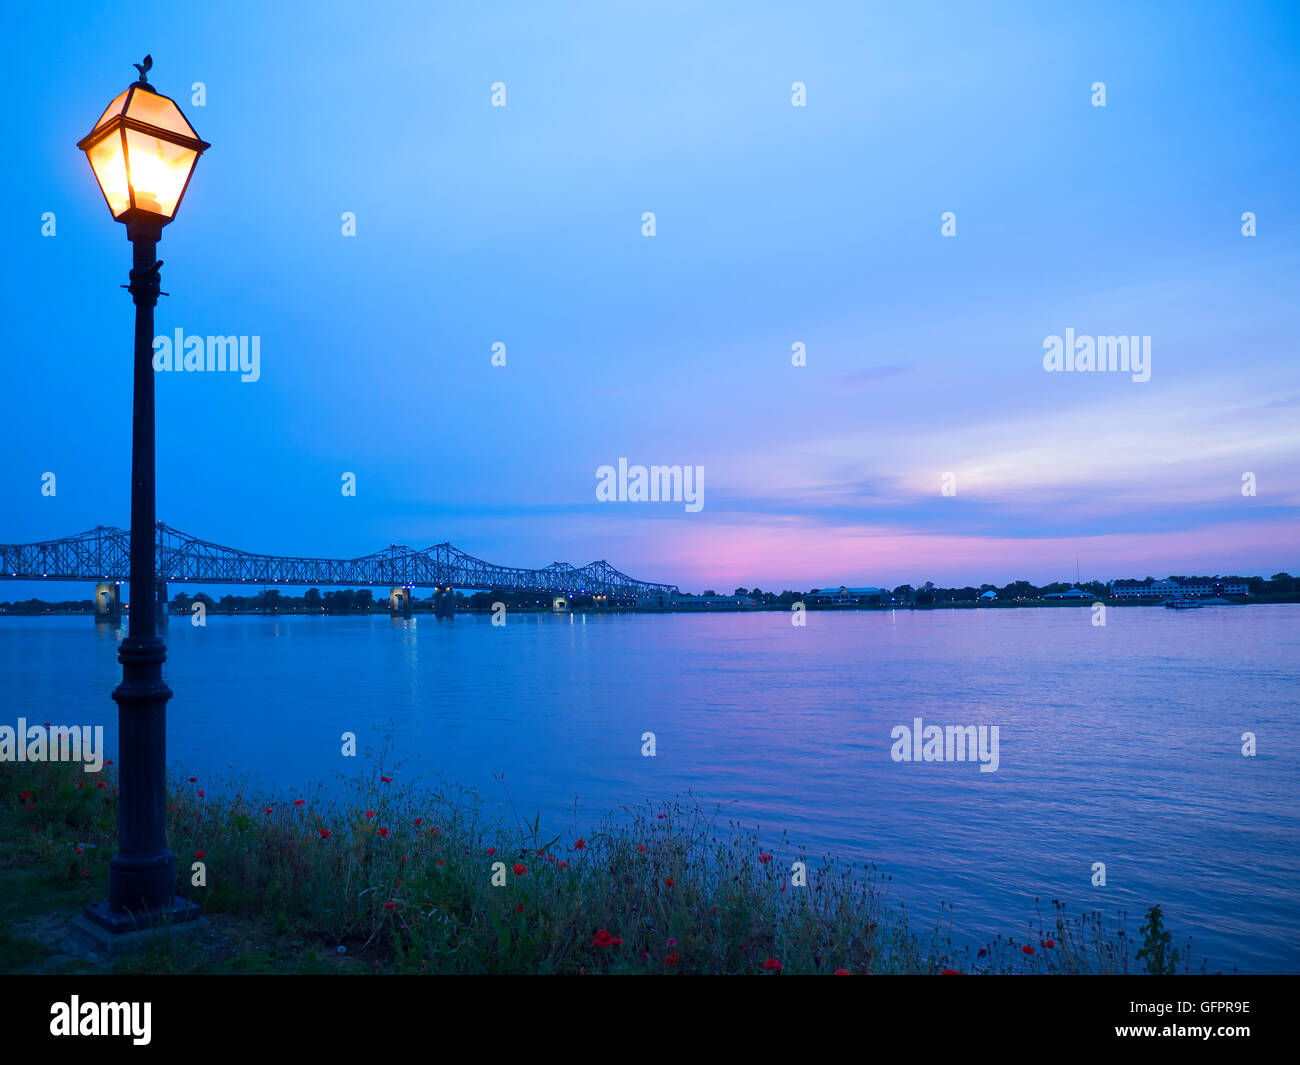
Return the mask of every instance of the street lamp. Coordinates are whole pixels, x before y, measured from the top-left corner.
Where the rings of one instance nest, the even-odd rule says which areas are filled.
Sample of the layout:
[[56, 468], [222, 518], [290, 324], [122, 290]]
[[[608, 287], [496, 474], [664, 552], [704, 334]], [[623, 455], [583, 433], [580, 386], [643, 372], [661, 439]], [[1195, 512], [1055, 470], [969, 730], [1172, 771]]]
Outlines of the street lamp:
[[165, 843], [165, 742], [166, 704], [172, 693], [162, 679], [162, 665], [166, 657], [155, 614], [155, 450], [153, 350], [155, 308], [160, 289], [159, 262], [155, 257], [163, 226], [173, 220], [198, 157], [210, 146], [199, 138], [172, 99], [157, 93], [146, 77], [153, 61], [146, 55], [137, 79], [109, 105], [90, 133], [76, 145], [85, 152], [114, 219], [125, 224], [134, 253], [128, 288], [135, 304], [129, 630], [118, 651], [124, 679], [113, 693], [119, 712], [119, 849], [110, 862], [109, 900], [87, 906], [85, 916], [113, 934], [198, 916], [198, 906], [175, 895], [175, 859]]

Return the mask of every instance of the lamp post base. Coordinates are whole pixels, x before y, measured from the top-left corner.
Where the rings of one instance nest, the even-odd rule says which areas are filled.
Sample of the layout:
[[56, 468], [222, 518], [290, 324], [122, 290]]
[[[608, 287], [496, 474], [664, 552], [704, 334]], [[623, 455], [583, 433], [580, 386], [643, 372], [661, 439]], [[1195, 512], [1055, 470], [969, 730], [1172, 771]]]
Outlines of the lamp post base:
[[99, 928], [114, 935], [119, 935], [174, 924], [181, 924], [196, 920], [202, 916], [202, 908], [195, 903], [174, 895], [170, 902], [159, 909], [141, 912], [112, 909], [106, 901], [89, 904], [83, 911], [84, 918]]

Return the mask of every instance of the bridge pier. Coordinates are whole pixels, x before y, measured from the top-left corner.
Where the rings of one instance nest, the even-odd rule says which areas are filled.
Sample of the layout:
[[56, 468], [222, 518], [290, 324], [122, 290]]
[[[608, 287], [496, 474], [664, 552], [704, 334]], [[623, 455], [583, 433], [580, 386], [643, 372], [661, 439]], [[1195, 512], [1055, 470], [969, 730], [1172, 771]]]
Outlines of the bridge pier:
[[405, 618], [410, 618], [413, 613], [413, 607], [412, 598], [413, 586], [407, 585], [402, 587], [392, 588], [390, 592], [389, 603], [390, 612], [395, 615], [399, 615]]
[[455, 603], [454, 590], [450, 587], [444, 589], [434, 588], [434, 615], [439, 618], [455, 618]]
[[106, 581], [96, 584], [94, 599], [94, 616], [97, 623], [104, 622], [120, 625], [122, 614], [120, 588], [119, 582], [113, 581]]

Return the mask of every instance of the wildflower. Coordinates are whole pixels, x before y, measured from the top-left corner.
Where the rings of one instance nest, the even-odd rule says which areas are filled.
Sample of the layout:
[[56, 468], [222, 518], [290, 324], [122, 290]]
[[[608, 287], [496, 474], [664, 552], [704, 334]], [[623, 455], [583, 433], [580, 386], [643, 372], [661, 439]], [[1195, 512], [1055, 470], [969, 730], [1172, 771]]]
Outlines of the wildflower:
[[493, 855], [495, 852], [495, 847], [489, 847], [486, 852], [489, 855]]
[[293, 805], [296, 807], [301, 807], [305, 805], [305, 799], [299, 799], [294, 801]]
[[381, 838], [387, 838], [389, 834], [389, 830], [384, 826], [380, 826], [378, 832]]
[[673, 937], [667, 940], [666, 945], [670, 948], [674, 948], [678, 943], [677, 938]]
[[82, 847], [78, 847], [74, 850], [77, 854], [81, 854], [85, 852], [84, 851]]
[[942, 970], [941, 975], [961, 975], [960, 971], [953, 969], [950, 968]]
[[558, 861], [558, 868], [568, 868], [568, 861]]
[[523, 913], [523, 908], [522, 904], [517, 904], [517, 905], [516, 909], [517, 913]]
[[764, 963], [763, 967], [765, 971], [778, 972], [782, 971], [782, 964], [777, 958], [768, 958]]
[[189, 779], [188, 777], [188, 782], [193, 783], [197, 781], [197, 777], [190, 777]]
[[202, 851], [196, 851], [193, 856], [197, 859], [201, 859], [206, 856], [206, 852]]
[[833, 975], [851, 975], [850, 971], [846, 969], [841, 968], [834, 971]]
[[31, 797], [30, 791], [23, 791], [20, 795], [20, 800], [25, 801], [29, 800]]
[[599, 929], [593, 940], [593, 945], [602, 947], [622, 945], [622, 939], [614, 936], [605, 929]]
[[524, 865], [516, 862], [513, 866], [513, 871], [517, 876], [521, 876], [527, 874], [527, 867]]
[[1023, 953], [1027, 955], [1033, 955], [1034, 951], [1033, 946], [1026, 945], [1021, 948]]
[[414, 820], [414, 826], [419, 826], [422, 824], [423, 818], [419, 817]]
[[772, 855], [768, 853], [761, 853], [759, 856], [759, 861], [764, 864], [770, 863], [772, 859]]
[[660, 813], [658, 816], [659, 819], [664, 819], [666, 818], [666, 814]]
[[390, 910], [394, 909], [396, 904], [392, 900], [386, 901], [383, 905], [385, 909]]
[[637, 849], [638, 849], [639, 852], [645, 852], [647, 848], [646, 847], [645, 845], [639, 845]]
[[375, 815], [375, 811], [371, 810], [366, 810], [365, 813], [366, 818], [369, 819], [373, 818]]
[[986, 956], [988, 952], [987, 948], [981, 947], [977, 953], [977, 958], [982, 958]]
[[106, 782], [102, 781], [98, 781], [97, 784], [98, 788], [102, 789], [107, 786]]
[[574, 849], [579, 850], [584, 849], [586, 845], [584, 839], [577, 839], [574, 844]]
[[679, 961], [679, 957], [676, 952], [669, 952], [664, 959], [665, 966], [672, 967], [677, 965]]
[[[206, 795], [205, 794], [204, 790], [198, 790], [197, 793], [198, 797], [202, 798]], [[103, 786], [102, 783], [101, 786]]]
[[330, 838], [330, 834], [328, 829], [319, 829], [320, 838], [325, 839]]
[[268, 815], [272, 814], [272, 807], [269, 807], [269, 806], [264, 808], [264, 813]]
[[387, 776], [381, 776], [381, 782], [388, 783], [392, 783], [392, 778]]
[[113, 760], [110, 759], [105, 761], [104, 765], [112, 765], [114, 764]]
[[1047, 939], [1043, 945], [1047, 948], [1054, 948], [1055, 944], [1053, 939]]
[[27, 810], [34, 810], [37, 806], [33, 803], [29, 803], [25, 806]]
[[670, 888], [674, 886], [674, 882], [672, 878], [665, 878], [664, 882], [666, 886]]
[[83, 876], [87, 877], [90, 875], [90, 871], [88, 869], [84, 869], [80, 872]]

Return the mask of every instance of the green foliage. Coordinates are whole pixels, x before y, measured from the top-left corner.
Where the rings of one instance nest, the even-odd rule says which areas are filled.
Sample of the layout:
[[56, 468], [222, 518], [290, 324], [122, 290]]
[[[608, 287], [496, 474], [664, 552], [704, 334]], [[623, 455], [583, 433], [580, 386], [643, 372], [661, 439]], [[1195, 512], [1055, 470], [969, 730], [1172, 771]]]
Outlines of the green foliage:
[[1160, 906], [1156, 905], [1146, 912], [1146, 921], [1139, 927], [1139, 934], [1143, 936], [1143, 947], [1136, 954], [1136, 959], [1140, 962], [1145, 961], [1145, 973], [1152, 975], [1176, 975], [1179, 952], [1171, 947], [1172, 935], [1163, 928], [1163, 916]]

